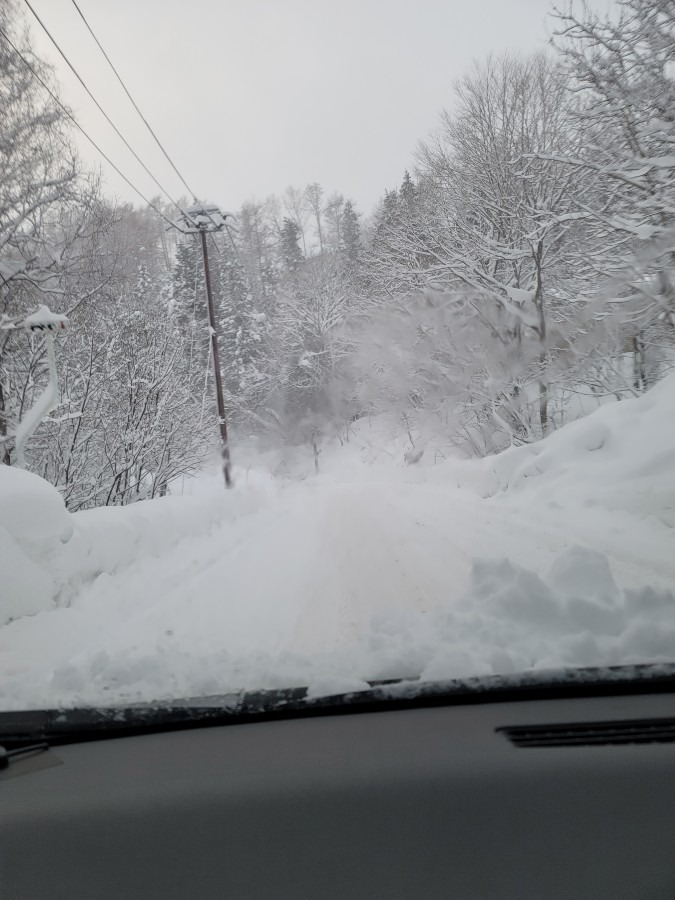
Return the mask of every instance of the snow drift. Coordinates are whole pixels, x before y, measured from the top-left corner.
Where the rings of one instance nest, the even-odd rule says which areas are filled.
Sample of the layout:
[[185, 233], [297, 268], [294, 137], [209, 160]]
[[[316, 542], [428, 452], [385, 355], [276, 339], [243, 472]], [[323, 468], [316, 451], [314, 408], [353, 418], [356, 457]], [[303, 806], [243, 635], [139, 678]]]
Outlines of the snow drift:
[[649, 588], [620, 590], [616, 585], [606, 558], [595, 551], [576, 546], [561, 554], [543, 578], [504, 559], [474, 562], [469, 590], [453, 608], [439, 612], [433, 624], [436, 641], [430, 657], [422, 669], [422, 678], [439, 679], [481, 674], [503, 674], [538, 669], [612, 665], [651, 662], [672, 662], [675, 658], [675, 594], [668, 590]]
[[609, 510], [621, 510], [636, 515], [654, 517], [669, 528], [675, 528], [675, 374], [671, 374], [641, 397], [602, 406], [588, 416], [570, 423], [539, 442], [510, 449], [485, 460], [489, 492], [499, 491], [536, 493], [539, 500], [550, 500], [578, 507], [599, 505]]
[[60, 493], [42, 478], [17, 468], [0, 465], [0, 626], [15, 619], [67, 604], [85, 584], [103, 573], [113, 573], [141, 559], [167, 552], [185, 538], [206, 535], [227, 517], [232, 518], [257, 506], [261, 495], [261, 483], [226, 495], [221, 486], [207, 480], [209, 490], [196, 496], [166, 497], [122, 507], [104, 507], [72, 514], [67, 511]]
[[[538, 442], [521, 445], [481, 459], [457, 458], [447, 440], [437, 433], [437, 426], [414, 428], [415, 446], [411, 447], [410, 438], [393, 419], [387, 417], [363, 418], [350, 427], [348, 444], [327, 448], [321, 460], [322, 471], [338, 478], [348, 473], [350, 479], [368, 481], [376, 468], [378, 479], [448, 484], [474, 491], [482, 497], [505, 497], [511, 502], [557, 505], [576, 510], [595, 507], [653, 520], [657, 525], [675, 529], [675, 374], [671, 374], [638, 398], [605, 403], [583, 417], [570, 422]], [[406, 455], [413, 451], [417, 465], [407, 465]], [[309, 454], [304, 462], [305, 472], [310, 470]]]
[[675, 566], [672, 513], [675, 472], [675, 376], [639, 399], [609, 405], [534, 445], [512, 449], [486, 460], [448, 460], [438, 465], [359, 465], [359, 443], [354, 439], [341, 473], [334, 454], [324, 475], [279, 487], [256, 478], [225, 494], [220, 484], [205, 479], [198, 493], [69, 515], [55, 490], [36, 477], [0, 467], [0, 553], [0, 607], [5, 625], [0, 631], [0, 706], [11, 708], [131, 702], [217, 694], [242, 689], [309, 685], [313, 694], [356, 690], [370, 680], [397, 677], [439, 679], [540, 669], [675, 661]]
[[[314, 624], [315, 649], [299, 652], [286, 633], [295, 631], [293, 611], [281, 605], [275, 610], [274, 591], [267, 592], [268, 616], [255, 597], [236, 595], [229, 604], [222, 593], [184, 595], [181, 614], [175, 597], [168, 596], [163, 606], [145, 604], [142, 597], [118, 597], [124, 616], [112, 626], [84, 609], [58, 610], [69, 615], [42, 631], [46, 640], [60, 644], [61, 652], [35, 641], [35, 632], [25, 631], [37, 619], [24, 619], [0, 631], [0, 654], [5, 656], [0, 691], [0, 707], [8, 709], [117, 704], [209, 696], [243, 690], [307, 685], [311, 697], [365, 689], [369, 680], [393, 678], [437, 680], [560, 668], [674, 661], [675, 655], [675, 595], [666, 589], [618, 589], [604, 556], [575, 546], [561, 555], [543, 577], [505, 560], [475, 561], [467, 589], [456, 599], [449, 591], [446, 601], [427, 611], [398, 605], [376, 612], [352, 636], [328, 622], [325, 634]], [[44, 654], [44, 661], [27, 665], [20, 649], [26, 635]], [[235, 639], [244, 623], [248, 626], [247, 641]], [[18, 647], [10, 654], [10, 636]]]
[[58, 491], [37, 475], [0, 464], [0, 625], [20, 616], [30, 615], [50, 607], [56, 592], [56, 583], [49, 565], [43, 565], [45, 560], [57, 554], [65, 541], [73, 536], [72, 517], [67, 512], [62, 498]]

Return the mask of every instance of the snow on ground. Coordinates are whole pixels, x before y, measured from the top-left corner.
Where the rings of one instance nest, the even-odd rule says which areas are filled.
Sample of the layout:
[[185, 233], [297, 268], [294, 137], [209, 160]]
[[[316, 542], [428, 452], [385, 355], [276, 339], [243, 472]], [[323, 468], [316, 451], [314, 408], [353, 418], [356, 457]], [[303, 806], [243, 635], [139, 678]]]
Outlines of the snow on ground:
[[0, 626], [13, 618], [33, 614], [51, 606], [56, 589], [53, 577], [48, 568], [39, 565], [39, 560], [58, 551], [63, 541], [67, 541], [73, 534], [73, 527], [61, 497], [57, 490], [42, 479], [30, 473], [0, 465]]
[[495, 458], [492, 467], [500, 490], [535, 492], [539, 501], [560, 501], [584, 507], [598, 506], [611, 511], [622, 511], [654, 519], [660, 524], [675, 529], [675, 375], [671, 375], [658, 384], [644, 396], [599, 408], [593, 415], [573, 422], [538, 443], [509, 450]]
[[0, 594], [5, 624], [0, 630], [0, 708], [112, 703], [209, 695], [235, 690], [306, 684], [316, 693], [358, 689], [369, 679], [403, 676], [442, 678], [556, 667], [675, 660], [675, 570], [673, 504], [675, 468], [675, 378], [671, 377], [640, 399], [606, 406], [539, 443], [480, 461], [450, 460], [433, 465], [427, 453], [417, 466], [403, 466], [401, 448], [378, 450], [362, 421], [345, 447], [324, 453], [321, 476], [295, 480], [271, 479], [251, 468], [238, 470], [236, 489], [226, 494], [216, 473], [186, 485], [186, 494], [125, 507], [67, 515], [50, 487], [26, 473], [3, 472], [0, 523], [10, 554], [0, 569]]
[[207, 535], [226, 517], [231, 519], [256, 508], [273, 489], [273, 481], [263, 476], [248, 480], [247, 489], [226, 498], [213, 478], [205, 478], [203, 487], [191, 496], [162, 498], [125, 507], [106, 507], [69, 514], [58, 491], [41, 478], [16, 468], [0, 465], [0, 626], [22, 616], [66, 606], [81, 588], [103, 573], [111, 574], [139, 560], [170, 551], [185, 538]]

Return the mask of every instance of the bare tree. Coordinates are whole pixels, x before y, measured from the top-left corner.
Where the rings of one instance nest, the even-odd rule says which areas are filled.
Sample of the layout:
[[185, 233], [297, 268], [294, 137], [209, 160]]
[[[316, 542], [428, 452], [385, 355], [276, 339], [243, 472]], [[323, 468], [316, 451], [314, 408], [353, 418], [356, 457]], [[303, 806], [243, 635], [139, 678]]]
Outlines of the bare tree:
[[[457, 84], [457, 100], [453, 113], [443, 113], [438, 134], [418, 149], [419, 195], [412, 204], [390, 194], [383, 210], [385, 221], [377, 236], [374, 266], [389, 269], [389, 285], [395, 289], [428, 287], [453, 291], [462, 285], [469, 295], [471, 314], [482, 322], [488, 341], [493, 335], [504, 348], [502, 359], [511, 361], [512, 372], [504, 372], [506, 394], [510, 395], [514, 426], [522, 430], [523, 414], [517, 409], [524, 400], [531, 407], [528, 385], [534, 381], [539, 395], [537, 417], [542, 434], [549, 428], [549, 368], [561, 339], [560, 330], [570, 326], [568, 301], [577, 295], [585, 268], [577, 263], [587, 215], [574, 202], [584, 185], [563, 163], [534, 155], [547, 149], [575, 146], [580, 139], [570, 115], [570, 100], [561, 71], [542, 54], [522, 59], [507, 56], [478, 65]], [[392, 282], [391, 271], [399, 268], [399, 279]]]
[[358, 310], [358, 301], [353, 290], [351, 271], [338, 256], [331, 254], [313, 256], [305, 261], [297, 279], [280, 291], [273, 329], [276, 335], [276, 352], [278, 377], [277, 388], [269, 402], [273, 415], [273, 427], [290, 443], [310, 443], [315, 451], [317, 463], [321, 437], [328, 430], [338, 427], [348, 415], [349, 377], [345, 368], [353, 341], [345, 324]]
[[324, 191], [320, 184], [316, 183], [309, 184], [305, 189], [305, 195], [306, 207], [309, 212], [314, 218], [316, 235], [319, 242], [319, 251], [322, 252], [324, 248], [324, 242], [322, 224], [323, 205], [322, 200]]
[[330, 247], [335, 251], [342, 249], [343, 243], [343, 222], [345, 201], [343, 195], [336, 192], [329, 197], [324, 207], [325, 216], [328, 227], [328, 239]]
[[307, 256], [306, 233], [306, 228], [309, 221], [310, 215], [307, 204], [305, 193], [302, 189], [288, 185], [284, 193], [283, 200], [284, 208], [289, 218], [297, 225], [301, 239], [303, 252], [303, 256]]
[[[30, 70], [6, 40], [0, 40], [0, 178], [0, 315], [15, 316], [28, 311], [34, 304], [36, 293], [50, 286], [60, 267], [62, 252], [54, 253], [48, 242], [48, 218], [59, 204], [76, 202], [81, 189], [75, 157], [68, 141], [64, 112], [46, 95]], [[16, 384], [17, 373], [10, 357], [15, 345], [8, 334], [0, 332], [0, 437], [4, 462], [11, 462], [7, 439], [16, 411], [17, 396], [25, 395], [25, 388]], [[33, 54], [26, 35], [21, 29], [13, 2], [0, 0], [0, 26], [45, 81], [51, 79], [51, 73]]]

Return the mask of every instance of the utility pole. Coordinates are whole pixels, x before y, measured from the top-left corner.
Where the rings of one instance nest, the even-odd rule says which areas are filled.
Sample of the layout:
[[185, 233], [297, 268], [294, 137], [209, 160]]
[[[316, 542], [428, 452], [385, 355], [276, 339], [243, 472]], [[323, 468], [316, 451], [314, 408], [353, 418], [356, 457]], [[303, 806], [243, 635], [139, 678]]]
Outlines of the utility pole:
[[220, 434], [222, 467], [226, 489], [232, 488], [231, 463], [219, 353], [217, 327], [213, 297], [207, 245], [207, 234], [221, 230], [225, 225], [225, 220], [231, 214], [222, 212], [218, 207], [200, 204], [189, 208], [181, 219], [181, 231], [200, 235], [205, 277], [211, 351], [214, 370], [218, 420]]
[[200, 232], [204, 267], [208, 310], [211, 349], [214, 371], [218, 417], [221, 441], [222, 466], [226, 488], [230, 488], [232, 484], [231, 473], [231, 462], [224, 401], [218, 343], [215, 312], [212, 291], [207, 245], [207, 233], [205, 229]]

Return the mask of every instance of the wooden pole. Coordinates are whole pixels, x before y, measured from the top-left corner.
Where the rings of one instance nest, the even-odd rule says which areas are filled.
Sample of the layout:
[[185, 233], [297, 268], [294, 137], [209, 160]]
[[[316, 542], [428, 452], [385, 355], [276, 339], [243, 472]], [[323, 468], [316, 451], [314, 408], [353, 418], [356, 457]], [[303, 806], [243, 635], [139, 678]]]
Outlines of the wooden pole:
[[221, 454], [224, 479], [226, 488], [231, 488], [233, 484], [231, 474], [231, 461], [225, 411], [224, 399], [219, 354], [215, 310], [213, 299], [207, 245], [207, 232], [203, 227], [200, 231], [205, 277], [211, 348], [214, 370], [218, 417], [221, 441]]

